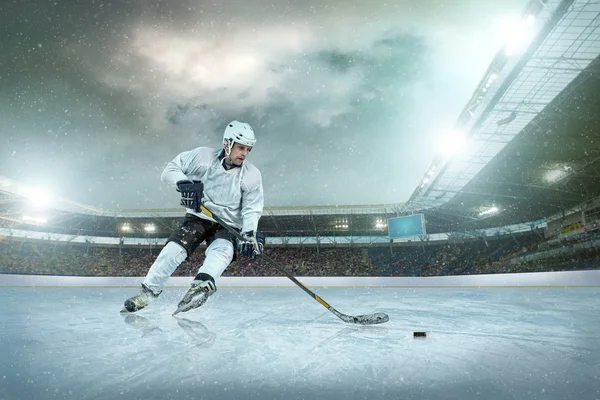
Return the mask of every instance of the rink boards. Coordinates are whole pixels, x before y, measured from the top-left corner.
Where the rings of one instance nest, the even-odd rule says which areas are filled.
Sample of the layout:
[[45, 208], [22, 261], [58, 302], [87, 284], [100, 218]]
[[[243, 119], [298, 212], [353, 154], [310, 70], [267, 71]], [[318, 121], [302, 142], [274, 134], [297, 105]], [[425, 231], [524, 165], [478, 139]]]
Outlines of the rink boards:
[[[528, 273], [476, 275], [426, 277], [297, 277], [298, 280], [308, 287], [325, 287], [392, 288], [406, 287], [441, 288], [481, 288], [485, 287], [506, 288], [551, 287], [600, 287], [600, 270], [545, 272]], [[143, 277], [85, 277], [63, 276], [15, 275], [0, 275], [0, 287], [139, 287]], [[219, 287], [245, 288], [286, 288], [297, 287], [292, 281], [285, 277], [222, 277], [216, 281]], [[166, 287], [188, 287], [191, 277], [171, 277], [167, 283]]]

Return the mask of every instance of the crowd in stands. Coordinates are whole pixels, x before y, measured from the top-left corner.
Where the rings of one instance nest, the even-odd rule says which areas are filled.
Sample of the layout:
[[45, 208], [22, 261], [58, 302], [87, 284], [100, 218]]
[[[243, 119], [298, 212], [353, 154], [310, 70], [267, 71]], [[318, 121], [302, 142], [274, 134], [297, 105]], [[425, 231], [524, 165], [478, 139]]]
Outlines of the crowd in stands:
[[[12, 242], [0, 241], [0, 273], [87, 276], [144, 276], [160, 252], [161, 248], [129, 248], [99, 247], [80, 245], [55, 244], [40, 242]], [[349, 276], [374, 275], [375, 271], [367, 258], [366, 249], [354, 248], [343, 248], [322, 249], [318, 252], [313, 248], [278, 248], [274, 247], [265, 249], [267, 254], [294, 275], [313, 276], [344, 275]], [[225, 270], [224, 276], [277, 276], [283, 274], [262, 258], [251, 259], [246, 257], [237, 256], [235, 261]], [[204, 248], [199, 248], [176, 270], [173, 276], [195, 276], [204, 259]]]
[[[531, 233], [526, 235], [455, 240], [438, 243], [417, 243], [389, 246], [362, 247], [358, 246], [317, 247], [266, 247], [265, 253], [295, 276], [429, 276], [593, 269], [600, 269], [600, 229], [561, 240], [544, 240], [543, 235]], [[100, 247], [89, 244], [69, 244], [57, 242], [7, 240], [0, 240], [0, 273], [19, 274], [91, 276], [144, 276], [160, 251], [162, 247]], [[225, 271], [224, 276], [281, 276], [284, 275], [263, 258], [251, 259], [239, 256]], [[204, 248], [200, 248], [174, 272], [174, 276], [194, 276], [204, 260]]]

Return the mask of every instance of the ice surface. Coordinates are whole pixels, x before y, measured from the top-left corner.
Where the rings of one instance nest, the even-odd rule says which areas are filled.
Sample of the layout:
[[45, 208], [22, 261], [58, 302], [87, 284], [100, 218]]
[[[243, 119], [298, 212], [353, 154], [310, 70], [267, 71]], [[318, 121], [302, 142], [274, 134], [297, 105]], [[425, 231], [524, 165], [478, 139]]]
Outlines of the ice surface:
[[[119, 314], [123, 301], [138, 289], [110, 288], [1, 288], [0, 293], [0, 399], [463, 399], [600, 399], [600, 288], [484, 288], [480, 289], [416, 288], [354, 289], [343, 288], [313, 289], [340, 312], [352, 315], [380, 312], [389, 313], [390, 322], [374, 326], [347, 325], [297, 288], [263, 289], [222, 288], [202, 308], [171, 317], [185, 289], [168, 289], [146, 310], [125, 316]], [[413, 331], [427, 331], [427, 338], [413, 338]]]

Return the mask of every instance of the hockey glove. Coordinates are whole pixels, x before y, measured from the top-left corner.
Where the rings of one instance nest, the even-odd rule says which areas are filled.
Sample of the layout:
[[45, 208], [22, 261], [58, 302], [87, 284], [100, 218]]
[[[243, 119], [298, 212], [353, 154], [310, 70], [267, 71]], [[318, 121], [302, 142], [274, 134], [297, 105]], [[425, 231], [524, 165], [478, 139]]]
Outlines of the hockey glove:
[[181, 198], [180, 205], [187, 208], [192, 209], [198, 213], [202, 204], [203, 194], [203, 183], [200, 181], [186, 181], [179, 181], [176, 183], [177, 187], [177, 191], [181, 193]]
[[265, 243], [265, 235], [259, 232], [255, 235], [253, 231], [251, 231], [242, 233], [242, 236], [246, 241], [242, 243], [241, 248], [241, 254], [248, 257], [253, 258], [262, 255]]

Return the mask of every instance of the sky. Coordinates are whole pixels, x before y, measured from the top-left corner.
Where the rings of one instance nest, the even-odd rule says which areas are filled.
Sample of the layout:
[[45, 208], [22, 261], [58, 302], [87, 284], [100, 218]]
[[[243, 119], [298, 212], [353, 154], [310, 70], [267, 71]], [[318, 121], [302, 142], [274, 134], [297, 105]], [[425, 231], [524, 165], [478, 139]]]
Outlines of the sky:
[[179, 193], [159, 180], [163, 167], [179, 153], [200, 146], [221, 147], [223, 131], [229, 120], [251, 123], [258, 140], [248, 159], [262, 172], [266, 206], [322, 206], [401, 203], [407, 201], [439, 150], [440, 136], [452, 129], [459, 115], [503, 41], [507, 24], [520, 16], [527, 2], [522, 0], [388, 1], [373, 0], [283, 1], [103, 1], [16, 0], [0, 4], [0, 174], [23, 183], [45, 188], [53, 194], [92, 206], [114, 209], [178, 208]]

